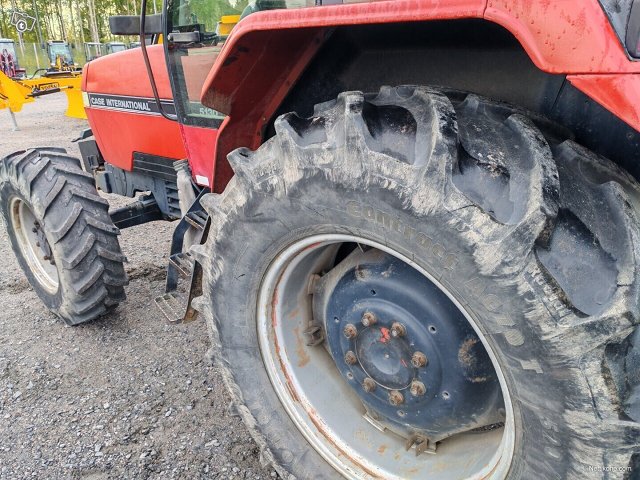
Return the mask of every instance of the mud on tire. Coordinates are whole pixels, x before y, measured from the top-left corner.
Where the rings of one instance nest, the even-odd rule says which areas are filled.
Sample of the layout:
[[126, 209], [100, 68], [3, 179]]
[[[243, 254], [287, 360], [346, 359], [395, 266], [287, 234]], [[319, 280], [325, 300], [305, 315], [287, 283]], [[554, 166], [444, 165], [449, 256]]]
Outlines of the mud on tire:
[[[126, 259], [121, 252], [117, 237], [119, 232], [110, 219], [107, 201], [98, 195], [92, 176], [82, 170], [79, 160], [66, 154], [65, 149], [45, 148], [14, 153], [0, 161], [0, 210], [15, 254], [31, 285], [48, 308], [70, 325], [76, 325], [99, 317], [112, 309], [125, 299], [124, 286], [128, 283], [123, 264]], [[29, 248], [26, 238], [33, 233], [39, 236], [36, 243]], [[19, 225], [20, 218], [29, 218], [31, 225]], [[28, 213], [18, 215], [19, 208]], [[38, 264], [43, 265], [44, 277]]]
[[514, 402], [515, 450], [508, 478], [635, 478], [627, 469], [638, 465], [638, 410], [634, 395], [638, 354], [631, 336], [638, 322], [640, 189], [637, 182], [614, 164], [576, 144], [566, 133], [534, 115], [474, 95], [410, 86], [382, 88], [378, 94], [342, 93], [337, 100], [318, 105], [311, 119], [288, 114], [276, 119], [276, 135], [254, 152], [240, 148], [228, 157], [236, 175], [222, 195], [208, 195], [201, 201], [213, 219], [207, 243], [192, 250], [205, 272], [204, 295], [195, 302], [208, 321], [215, 359], [238, 410], [261, 449], [264, 461], [273, 464], [283, 476], [306, 478], [335, 477], [335, 472], [308, 444], [284, 410], [266, 374], [256, 336], [256, 294], [266, 268], [278, 253], [298, 238], [317, 233], [355, 232], [405, 255], [441, 281], [474, 316], [497, 358]]

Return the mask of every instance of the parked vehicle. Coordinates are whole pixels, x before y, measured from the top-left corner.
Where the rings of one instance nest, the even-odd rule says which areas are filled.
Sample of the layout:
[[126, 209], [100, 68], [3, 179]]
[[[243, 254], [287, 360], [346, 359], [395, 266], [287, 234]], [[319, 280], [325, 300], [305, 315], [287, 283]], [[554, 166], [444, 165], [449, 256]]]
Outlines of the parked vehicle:
[[[71, 326], [108, 314], [125, 299], [125, 258], [118, 242], [118, 230], [159, 219], [177, 221], [168, 265], [166, 292], [155, 301], [171, 324], [205, 318], [211, 335], [211, 356], [223, 378], [235, 408], [256, 441], [262, 459], [286, 478], [472, 479], [636, 478], [640, 467], [640, 332], [640, 161], [640, 0], [534, 0], [442, 2], [403, 0], [354, 3], [259, 1], [244, 10], [236, 2], [175, 0], [161, 16], [112, 17], [112, 34], [163, 34], [164, 43], [97, 59], [85, 66], [83, 86], [90, 129], [80, 142], [81, 161], [56, 147], [9, 154], [0, 165], [0, 207], [13, 249], [30, 283], [48, 307]], [[129, 197], [148, 191], [129, 206], [112, 211], [96, 189]], [[243, 15], [221, 46], [215, 29], [220, 15]]]
[[85, 50], [85, 57], [88, 62], [96, 59], [101, 57], [105, 55], [105, 45], [101, 43], [97, 42], [85, 42], [84, 46]]
[[71, 49], [71, 46], [65, 41], [53, 40], [47, 40], [47, 55], [51, 66], [47, 70], [47, 75], [81, 73], [81, 66], [75, 62]]
[[122, 42], [109, 42], [105, 44], [106, 54], [109, 54], [118, 52], [125, 51], [127, 48], [126, 44]]
[[11, 39], [0, 38], [0, 71], [10, 78], [20, 78], [26, 76], [26, 70], [20, 67], [18, 58], [15, 47], [15, 42]]

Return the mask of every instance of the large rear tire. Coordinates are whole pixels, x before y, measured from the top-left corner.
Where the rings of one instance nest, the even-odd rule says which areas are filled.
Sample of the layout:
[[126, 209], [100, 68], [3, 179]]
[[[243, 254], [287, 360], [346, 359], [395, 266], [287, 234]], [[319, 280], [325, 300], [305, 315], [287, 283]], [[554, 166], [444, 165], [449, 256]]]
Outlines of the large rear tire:
[[123, 264], [126, 259], [121, 252], [117, 237], [119, 232], [109, 217], [107, 201], [98, 195], [92, 176], [83, 171], [78, 160], [69, 156], [62, 149], [46, 148], [13, 153], [0, 161], [0, 209], [14, 253], [29, 282], [45, 305], [69, 325], [77, 325], [94, 319], [108, 312], [125, 299], [124, 286], [128, 283]]
[[[192, 251], [205, 270], [204, 294], [194, 304], [206, 317], [211, 333], [214, 357], [237, 408], [260, 447], [263, 459], [286, 477], [333, 478], [339, 473], [348, 478], [537, 478], [624, 478], [637, 463], [639, 436], [627, 391], [633, 391], [628, 340], [638, 322], [638, 277], [640, 189], [636, 181], [612, 163], [582, 148], [546, 121], [480, 97], [419, 87], [384, 88], [374, 96], [351, 91], [316, 107], [313, 118], [303, 119], [289, 113], [276, 120], [276, 135], [255, 152], [240, 148], [228, 157], [236, 174], [222, 195], [207, 195], [201, 201], [213, 219], [207, 242]], [[359, 383], [345, 373], [345, 365], [364, 361], [336, 356], [327, 324], [323, 324], [326, 349], [315, 345], [323, 339], [302, 336], [305, 323], [314, 326], [316, 284], [344, 266], [350, 255], [349, 244], [393, 258], [404, 269], [418, 272], [459, 308], [487, 355], [481, 357], [491, 372], [470, 382], [497, 381], [504, 400], [504, 422], [442, 440], [434, 456], [406, 453], [400, 437], [378, 431], [358, 413]], [[440, 375], [426, 386], [432, 402], [453, 401], [458, 391], [446, 391], [448, 365], [443, 361]], [[353, 273], [361, 282], [377, 281], [381, 289], [393, 275], [389, 268], [372, 280], [376, 270], [363, 260]], [[443, 332], [430, 355], [437, 360], [447, 354], [436, 346], [447, 342]], [[460, 363], [465, 363], [468, 341], [456, 345]], [[424, 335], [437, 334], [429, 320], [423, 320]], [[351, 304], [368, 301], [362, 296], [348, 299]], [[491, 441], [494, 451], [481, 451]]]

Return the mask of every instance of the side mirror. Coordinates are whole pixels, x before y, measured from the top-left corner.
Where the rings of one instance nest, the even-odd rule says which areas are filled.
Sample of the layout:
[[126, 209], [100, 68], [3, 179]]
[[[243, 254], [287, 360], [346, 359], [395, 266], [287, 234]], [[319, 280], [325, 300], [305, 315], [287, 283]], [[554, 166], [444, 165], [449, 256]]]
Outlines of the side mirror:
[[[121, 16], [113, 16], [109, 17], [109, 22], [110, 30], [113, 35], [140, 35], [140, 17], [131, 15]], [[145, 22], [145, 33], [151, 35], [162, 33], [162, 14], [157, 14], [155, 15], [147, 15]]]

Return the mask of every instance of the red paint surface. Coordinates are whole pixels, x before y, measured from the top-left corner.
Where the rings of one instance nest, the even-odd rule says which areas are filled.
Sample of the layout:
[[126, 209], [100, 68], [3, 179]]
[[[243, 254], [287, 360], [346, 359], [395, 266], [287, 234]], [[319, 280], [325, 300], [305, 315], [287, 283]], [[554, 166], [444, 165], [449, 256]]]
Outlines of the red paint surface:
[[[258, 62], [254, 52], [250, 55], [241, 48], [247, 46], [245, 37], [260, 32], [270, 31], [274, 34], [285, 34], [287, 30], [312, 29], [316, 31], [335, 26], [347, 25], [418, 21], [432, 19], [481, 18], [485, 7], [486, 0], [452, 0], [445, 2], [437, 0], [393, 0], [388, 1], [333, 5], [296, 9], [264, 11], [255, 13], [245, 18], [237, 25], [224, 46], [202, 89], [202, 99], [214, 102], [213, 92], [220, 90], [215, 96], [216, 109], [225, 113], [230, 106], [230, 93], [244, 89], [237, 76], [232, 83], [227, 80], [227, 70], [242, 70], [246, 76], [256, 68], [262, 68], [257, 64], [265, 60], [261, 58]], [[294, 34], [286, 47], [296, 47], [296, 39]], [[289, 48], [279, 54], [284, 57], [288, 52]], [[290, 58], [293, 63], [298, 59]], [[225, 83], [227, 88], [222, 90]]]
[[593, 99], [624, 120], [632, 127], [640, 132], [640, 74], [626, 75], [608, 75], [570, 75], [567, 78], [574, 86], [584, 92]]
[[383, 328], [380, 328], [381, 335], [379, 339], [380, 343], [387, 343], [389, 342], [391, 338], [389, 329], [385, 327], [381, 327]]
[[209, 187], [213, 185], [213, 180], [216, 173], [212, 167], [214, 163], [216, 143], [219, 130], [215, 129], [198, 127], [186, 125], [180, 125], [180, 128], [186, 151], [186, 155], [189, 161], [194, 180], [197, 175], [204, 176], [208, 180], [207, 184], [197, 181], [198, 184]]
[[91, 108], [86, 108], [88, 120], [100, 149], [106, 161], [111, 164], [125, 170], [132, 170], [133, 152], [141, 152], [171, 158], [178, 160], [187, 158], [178, 123], [169, 121], [159, 116], [155, 116]]
[[[131, 170], [133, 161], [133, 152], [141, 152], [180, 160], [187, 157], [179, 125], [160, 116], [156, 116], [87, 107], [86, 110], [89, 122], [101, 152], [107, 162], [125, 170]], [[85, 65], [82, 90], [86, 92], [151, 98], [153, 95], [140, 49], [133, 49], [98, 58]], [[161, 99], [172, 99], [172, 95], [162, 45], [148, 46], [149, 56]]]
[[510, 30], [520, 42], [534, 63], [541, 69], [550, 73], [576, 74], [581, 73], [640, 73], [640, 62], [630, 61], [607, 17], [597, 0], [489, 0], [483, 18], [499, 24]]
[[[137, 48], [104, 56], [91, 61], [88, 65], [89, 71], [84, 80], [83, 91], [111, 94], [147, 97], [153, 97], [141, 49]], [[147, 47], [149, 58], [157, 85], [159, 94], [162, 99], [173, 99], [164, 54], [163, 45], [153, 45]]]
[[[274, 113], [321, 44], [319, 36], [321, 32], [318, 28], [286, 31], [256, 31], [244, 36], [240, 42], [236, 43], [237, 51], [236, 60], [228, 63], [219, 82], [224, 84], [223, 92], [237, 91], [243, 97], [243, 101], [234, 101], [236, 94], [220, 97], [221, 102], [230, 99], [225, 113], [229, 113], [227, 121], [221, 126], [216, 154], [214, 191], [218, 192], [223, 190], [233, 174], [226, 159], [228, 153], [242, 145], [255, 149], [262, 143], [263, 129], [269, 122]], [[213, 91], [209, 94], [217, 97], [217, 92]]]

